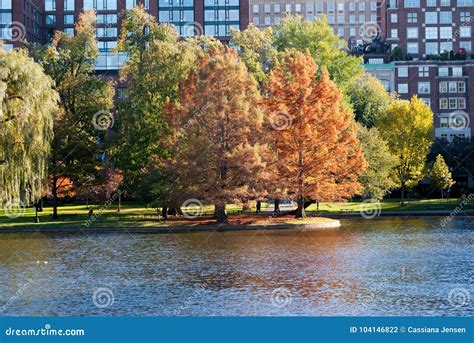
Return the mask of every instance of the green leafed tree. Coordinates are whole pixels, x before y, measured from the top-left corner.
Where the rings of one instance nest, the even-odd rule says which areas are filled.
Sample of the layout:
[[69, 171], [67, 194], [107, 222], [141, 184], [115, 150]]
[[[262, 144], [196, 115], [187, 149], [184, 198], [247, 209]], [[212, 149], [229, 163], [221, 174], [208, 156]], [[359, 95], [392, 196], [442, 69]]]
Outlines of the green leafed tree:
[[167, 101], [174, 102], [178, 100], [179, 84], [186, 78], [192, 67], [196, 65], [196, 53], [200, 48], [191, 41], [181, 41], [174, 28], [169, 25], [159, 25], [153, 17], [147, 14], [144, 8], [140, 6], [126, 12], [119, 43], [119, 49], [128, 54], [129, 58], [121, 73], [121, 79], [127, 84], [127, 88], [119, 106], [119, 114], [116, 129], [116, 135], [112, 141], [111, 152], [116, 165], [125, 172], [125, 182], [129, 185], [134, 185], [137, 190], [145, 168], [152, 156], [165, 156], [167, 153], [161, 144], [163, 137], [169, 134], [167, 125], [163, 119], [163, 107]]
[[453, 181], [451, 173], [448, 166], [445, 161], [442, 155], [438, 154], [434, 163], [430, 171], [429, 176], [433, 184], [433, 186], [439, 189], [441, 193], [442, 199], [444, 196], [444, 191], [452, 186], [455, 182]]
[[382, 137], [387, 143], [392, 154], [397, 158], [397, 162], [393, 171], [394, 179], [401, 192], [401, 205], [404, 206], [404, 198], [407, 187], [415, 185], [422, 179], [428, 153], [433, 142], [433, 114], [429, 106], [415, 96], [410, 101], [406, 100], [397, 100], [393, 101], [388, 105], [387, 109], [379, 118], [376, 125], [379, 130]]
[[277, 50], [282, 52], [287, 49], [295, 49], [304, 53], [308, 50], [320, 71], [324, 69], [328, 70], [332, 80], [345, 92], [346, 88], [353, 83], [355, 79], [363, 73], [363, 69], [360, 58], [348, 55], [344, 50], [345, 42], [335, 35], [332, 27], [328, 25], [326, 17], [317, 18], [313, 21], [306, 21], [302, 17], [289, 15], [281, 19], [280, 25], [274, 28], [274, 43]]
[[278, 56], [278, 52], [274, 45], [274, 32], [272, 27], [268, 27], [263, 29], [258, 28], [251, 23], [246, 30], [242, 31], [238, 30], [232, 31], [232, 38], [231, 43], [239, 47], [241, 60], [246, 64], [249, 73], [260, 83], [265, 83], [268, 79], [268, 73], [276, 63]]
[[391, 95], [386, 91], [384, 86], [378, 79], [367, 73], [364, 73], [349, 86], [347, 90], [348, 97], [356, 116], [356, 121], [369, 128], [375, 125], [378, 117], [385, 111], [387, 106], [393, 99]]
[[21, 200], [25, 205], [38, 199], [45, 187], [47, 178], [48, 162], [53, 134], [53, 122], [57, 109], [58, 96], [53, 87], [53, 82], [50, 77], [45, 74], [42, 67], [31, 59], [24, 50], [15, 50], [7, 52], [0, 49], [0, 97], [1, 101], [0, 116], [0, 204], [10, 206], [19, 206]]
[[396, 162], [396, 158], [391, 153], [386, 142], [381, 138], [377, 129], [373, 128], [369, 129], [363, 126], [358, 127], [357, 135], [360, 142], [361, 142], [363, 155], [368, 165], [367, 170], [358, 178], [363, 187], [362, 196], [367, 199], [374, 199], [381, 200], [395, 185], [391, 174]]
[[71, 36], [63, 32], [57, 32], [50, 45], [46, 46], [30, 46], [30, 53], [43, 67], [46, 72], [55, 82], [55, 88], [60, 97], [60, 111], [54, 122], [54, 137], [49, 164], [51, 195], [53, 199], [53, 218], [57, 218], [58, 195], [61, 191], [61, 187], [71, 187], [70, 183], [62, 182], [69, 179], [76, 185], [80, 186], [83, 180], [100, 179], [101, 164], [99, 157], [103, 152], [103, 142], [106, 131], [113, 122], [113, 115], [107, 111], [113, 109], [113, 100], [115, 92], [113, 83], [105, 78], [94, 75], [95, 63], [99, 53], [95, 34], [96, 15], [92, 12], [86, 12], [81, 15], [75, 28], [75, 35]]

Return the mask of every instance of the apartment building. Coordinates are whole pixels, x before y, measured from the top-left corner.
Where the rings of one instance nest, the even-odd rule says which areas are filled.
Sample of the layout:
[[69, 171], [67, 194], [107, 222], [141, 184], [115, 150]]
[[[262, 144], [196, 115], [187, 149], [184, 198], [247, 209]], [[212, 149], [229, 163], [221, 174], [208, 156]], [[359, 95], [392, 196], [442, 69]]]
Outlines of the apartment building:
[[42, 31], [42, 22], [43, 18], [42, 14], [43, 0], [0, 0], [0, 38], [4, 43], [3, 48], [8, 50], [19, 45], [21, 40], [26, 39], [30, 41], [37, 41], [41, 39]]
[[100, 56], [97, 62], [97, 70], [118, 70], [126, 57], [114, 51], [117, 45], [117, 39], [120, 31], [121, 19], [125, 10], [130, 9], [141, 3], [159, 22], [173, 24], [179, 34], [184, 37], [204, 34], [216, 37], [224, 41], [229, 40], [230, 29], [245, 29], [248, 24], [248, 0], [0, 0], [0, 17], [1, 39], [5, 40], [6, 44], [3, 48], [10, 48], [19, 45], [21, 40], [25, 38], [31, 41], [46, 43], [52, 38], [56, 29], [74, 35], [74, 26], [79, 14], [86, 10], [95, 10], [98, 18], [97, 29], [97, 37], [99, 42]]
[[415, 94], [430, 105], [435, 115], [435, 137], [452, 141], [455, 137], [466, 138], [471, 137], [471, 123], [474, 119], [474, 71], [472, 27], [474, 19], [474, 6], [473, 0], [390, 0], [386, 5], [387, 18], [386, 23], [386, 43], [390, 44], [392, 53], [397, 49], [402, 61], [396, 61], [394, 67], [396, 91], [402, 98], [409, 98]]
[[365, 0], [357, 1], [323, 1], [289, 0], [285, 1], [277, 0], [250, 0], [250, 11], [249, 16], [252, 23], [258, 27], [266, 27], [280, 24], [280, 19], [288, 14], [299, 15], [309, 21], [322, 16], [326, 16], [329, 24], [334, 28], [334, 32], [346, 41], [352, 44], [361, 44], [370, 40], [373, 35], [381, 34], [381, 25], [384, 21], [384, 14], [382, 11], [382, 2], [378, 1]]

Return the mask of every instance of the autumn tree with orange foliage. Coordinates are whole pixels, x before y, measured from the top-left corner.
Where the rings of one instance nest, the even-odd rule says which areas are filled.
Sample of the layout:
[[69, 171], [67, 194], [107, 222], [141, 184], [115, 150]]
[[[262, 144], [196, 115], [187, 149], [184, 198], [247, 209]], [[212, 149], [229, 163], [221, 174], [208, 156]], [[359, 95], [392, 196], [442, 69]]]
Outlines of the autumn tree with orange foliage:
[[317, 68], [309, 53], [294, 52], [286, 52], [282, 63], [276, 67], [270, 76], [265, 101], [267, 114], [275, 144], [275, 152], [278, 156], [278, 179], [282, 189], [286, 189], [287, 194], [297, 199], [298, 207], [296, 213], [297, 218], [305, 218], [304, 202], [308, 199], [317, 200], [330, 200], [347, 198], [361, 191], [361, 185], [357, 182], [358, 176], [365, 170], [366, 165], [357, 136], [352, 113], [342, 105], [342, 93], [329, 78], [328, 72], [324, 69], [319, 79], [317, 75]]
[[226, 203], [242, 203], [242, 199], [248, 199], [262, 188], [261, 180], [265, 180], [266, 164], [262, 157], [265, 153], [266, 146], [258, 143], [262, 132], [263, 114], [259, 107], [260, 97], [256, 83], [249, 75], [245, 66], [239, 59], [235, 50], [221, 45], [209, 53], [208, 57], [203, 57], [196, 72], [192, 72], [181, 88], [180, 103], [179, 107], [168, 120], [169, 124], [177, 129], [177, 144], [181, 147], [174, 158], [179, 169], [181, 185], [186, 187], [190, 194], [201, 200], [215, 204], [215, 215], [218, 223], [227, 223]]

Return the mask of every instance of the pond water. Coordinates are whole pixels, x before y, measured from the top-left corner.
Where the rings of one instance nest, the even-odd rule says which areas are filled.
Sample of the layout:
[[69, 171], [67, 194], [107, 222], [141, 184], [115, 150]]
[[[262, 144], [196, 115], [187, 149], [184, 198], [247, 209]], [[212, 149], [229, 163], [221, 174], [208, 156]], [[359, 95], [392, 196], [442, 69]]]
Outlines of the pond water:
[[474, 224], [468, 216], [454, 219], [442, 229], [441, 221], [445, 218], [380, 218], [371, 220], [357, 219], [343, 220], [341, 229], [303, 231], [299, 230], [271, 231], [209, 232], [167, 234], [0, 234], [0, 315], [166, 315], [189, 315], [193, 316], [232, 315], [363, 316], [474, 315]]

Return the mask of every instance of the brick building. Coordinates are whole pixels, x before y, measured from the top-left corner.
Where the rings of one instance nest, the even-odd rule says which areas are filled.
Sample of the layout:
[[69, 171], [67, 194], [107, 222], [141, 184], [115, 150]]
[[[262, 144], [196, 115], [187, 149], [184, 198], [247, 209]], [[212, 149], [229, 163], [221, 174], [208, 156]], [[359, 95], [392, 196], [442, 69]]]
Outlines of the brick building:
[[249, 20], [258, 27], [265, 27], [279, 24], [281, 18], [290, 13], [295, 15], [299, 15], [307, 20], [311, 21], [315, 18], [326, 16], [329, 25], [333, 27], [336, 34], [345, 40], [355, 43], [361, 44], [365, 41], [369, 41], [371, 36], [380, 32], [380, 25], [376, 24], [384, 21], [384, 16], [382, 2], [370, 0], [354, 1], [327, 1], [315, 0], [311, 1], [303, 0], [250, 0], [250, 7]]
[[245, 29], [248, 24], [248, 0], [0, 0], [0, 27], [2, 31], [1, 37], [6, 43], [4, 49], [19, 45], [21, 39], [25, 38], [31, 41], [46, 43], [53, 35], [57, 29], [74, 35], [74, 24], [79, 14], [85, 10], [96, 10], [98, 19], [97, 30], [97, 37], [99, 42], [100, 54], [97, 64], [97, 70], [118, 70], [125, 57], [113, 51], [117, 45], [117, 38], [119, 34], [121, 18], [124, 10], [133, 8], [138, 4], [143, 4], [150, 14], [156, 17], [161, 23], [172, 23], [180, 35], [184, 37], [203, 34], [214, 36], [225, 41], [229, 38], [230, 29]]
[[474, 13], [473, 0], [392, 0], [385, 4], [387, 16], [385, 32], [386, 42], [390, 45], [392, 53], [397, 49], [402, 61], [395, 61], [395, 90], [403, 98], [408, 98], [416, 94], [430, 105], [435, 115], [435, 137], [451, 140], [456, 136], [463, 138], [471, 137], [471, 123], [474, 119], [474, 62], [472, 58], [472, 25]]

